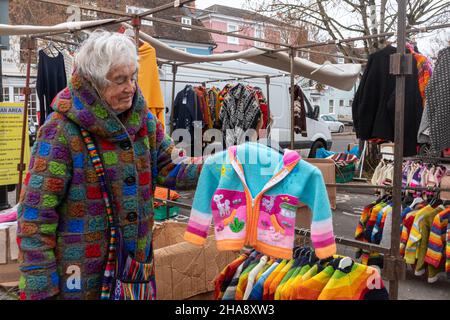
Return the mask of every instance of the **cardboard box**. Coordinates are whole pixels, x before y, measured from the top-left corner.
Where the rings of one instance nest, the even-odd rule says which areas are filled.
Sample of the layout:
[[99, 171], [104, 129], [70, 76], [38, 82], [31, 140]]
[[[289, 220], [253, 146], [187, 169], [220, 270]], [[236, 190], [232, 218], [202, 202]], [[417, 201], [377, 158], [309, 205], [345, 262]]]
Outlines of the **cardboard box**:
[[17, 222], [12, 222], [10, 223], [4, 223], [0, 225], [0, 264], [8, 264], [17, 261], [18, 257], [19, 251], [16, 239], [17, 231]]
[[206, 293], [214, 290], [213, 279], [221, 272], [223, 268], [237, 257], [239, 253], [231, 251], [217, 251], [212, 228], [204, 246], [197, 246], [184, 241], [183, 236], [188, 224], [170, 221], [166, 221], [160, 224], [155, 224], [154, 236], [154, 254], [157, 294], [157, 300], [179, 300], [186, 299]]
[[12, 222], [10, 223], [5, 223], [1, 224], [0, 229], [0, 283], [4, 285], [9, 282], [14, 282], [18, 281], [20, 276], [18, 260], [19, 249], [16, 241], [17, 227], [17, 222]]
[[[336, 183], [335, 172], [335, 165], [333, 160], [329, 159], [322, 159], [308, 158], [304, 160], [313, 165], [317, 167], [322, 173], [325, 183]], [[336, 187], [327, 187], [327, 192], [329, 197], [330, 205], [332, 209], [336, 209]]]
[[[447, 172], [446, 174], [442, 179], [440, 184], [440, 188], [446, 189], [450, 189], [450, 173], [447, 168]], [[450, 200], [450, 191], [442, 191], [440, 194], [440, 198], [443, 200]]]

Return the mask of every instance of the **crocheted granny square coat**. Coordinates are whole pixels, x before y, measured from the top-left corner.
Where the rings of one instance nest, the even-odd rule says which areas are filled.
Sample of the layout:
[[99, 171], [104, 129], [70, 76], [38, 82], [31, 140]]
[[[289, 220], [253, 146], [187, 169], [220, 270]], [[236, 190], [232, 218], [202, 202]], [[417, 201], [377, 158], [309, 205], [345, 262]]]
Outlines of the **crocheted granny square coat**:
[[95, 171], [80, 132], [80, 127], [89, 131], [96, 145], [104, 167], [116, 222], [121, 228], [126, 248], [141, 262], [152, 262], [153, 191], [156, 184], [173, 189], [187, 189], [195, 186], [201, 168], [198, 159], [183, 157], [174, 147], [172, 140], [166, 135], [160, 122], [149, 112], [141, 92], [137, 89], [131, 109], [124, 120], [120, 121], [116, 115], [109, 110], [93, 88], [91, 84], [75, 73], [67, 88], [60, 92], [52, 104], [54, 111], [39, 130], [37, 140], [33, 148], [28, 171], [25, 178], [18, 211], [18, 234], [17, 241], [20, 249], [21, 277], [19, 286], [21, 299], [44, 299], [54, 295], [61, 299], [99, 299], [103, 272], [106, 261], [109, 235], [106, 211], [98, 177]]

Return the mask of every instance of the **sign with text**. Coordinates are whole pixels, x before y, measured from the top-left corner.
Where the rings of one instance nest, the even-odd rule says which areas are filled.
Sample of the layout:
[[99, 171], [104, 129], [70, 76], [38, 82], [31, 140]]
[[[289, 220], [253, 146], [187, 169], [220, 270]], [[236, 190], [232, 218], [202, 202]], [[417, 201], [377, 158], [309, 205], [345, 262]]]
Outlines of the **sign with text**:
[[[20, 163], [22, 132], [23, 115], [24, 103], [18, 103], [2, 102], [0, 105], [0, 185], [18, 184], [19, 178], [18, 164]], [[30, 154], [28, 126], [27, 124], [25, 138], [25, 151], [24, 158], [25, 168], [28, 168], [27, 164], [29, 163]]]

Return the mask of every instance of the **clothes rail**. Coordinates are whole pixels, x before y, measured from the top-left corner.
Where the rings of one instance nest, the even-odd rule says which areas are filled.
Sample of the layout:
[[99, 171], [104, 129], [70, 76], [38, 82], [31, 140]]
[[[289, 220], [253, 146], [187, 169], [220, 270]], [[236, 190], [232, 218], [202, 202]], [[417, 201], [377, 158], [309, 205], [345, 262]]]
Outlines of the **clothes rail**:
[[[365, 250], [373, 251], [385, 254], [389, 253], [390, 249], [375, 244], [367, 243], [342, 237], [334, 237], [337, 244], [353, 247]], [[165, 205], [169, 205], [176, 206], [183, 209], [191, 210], [192, 206], [188, 204], [174, 201], [157, 198], [153, 199]], [[305, 228], [300, 228], [296, 227], [294, 232], [298, 235], [302, 235], [307, 237], [311, 236], [310, 230]]]
[[[387, 254], [390, 252], [390, 249], [379, 245], [367, 243], [355, 240], [348, 239], [343, 237], [335, 237], [335, 240], [336, 244], [340, 244], [343, 245], [357, 248], [365, 250], [372, 251], [380, 253]], [[295, 227], [295, 233], [298, 235], [302, 235], [307, 237], [311, 237], [311, 233], [309, 229]]]
[[[371, 185], [350, 184], [338, 183], [326, 183], [324, 184], [328, 187], [332, 187], [353, 188], [375, 189], [392, 189], [395, 187], [391, 186], [387, 186], [381, 185], [383, 186]], [[425, 191], [450, 191], [450, 188], [430, 187], [411, 187], [407, 186], [405, 187], [401, 187], [402, 190], [406, 190]]]

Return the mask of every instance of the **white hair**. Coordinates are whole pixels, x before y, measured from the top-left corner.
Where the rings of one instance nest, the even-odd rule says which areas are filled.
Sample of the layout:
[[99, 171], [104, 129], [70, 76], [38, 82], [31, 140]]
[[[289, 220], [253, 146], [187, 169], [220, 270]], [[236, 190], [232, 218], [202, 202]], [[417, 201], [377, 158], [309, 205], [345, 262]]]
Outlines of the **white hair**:
[[110, 32], [102, 30], [95, 30], [81, 46], [75, 56], [75, 65], [78, 73], [93, 82], [93, 85], [99, 88], [104, 88], [109, 85], [109, 81], [106, 77], [109, 71], [115, 67], [133, 64], [138, 68], [138, 56], [135, 43], [127, 36], [123, 34], [114, 32]]

